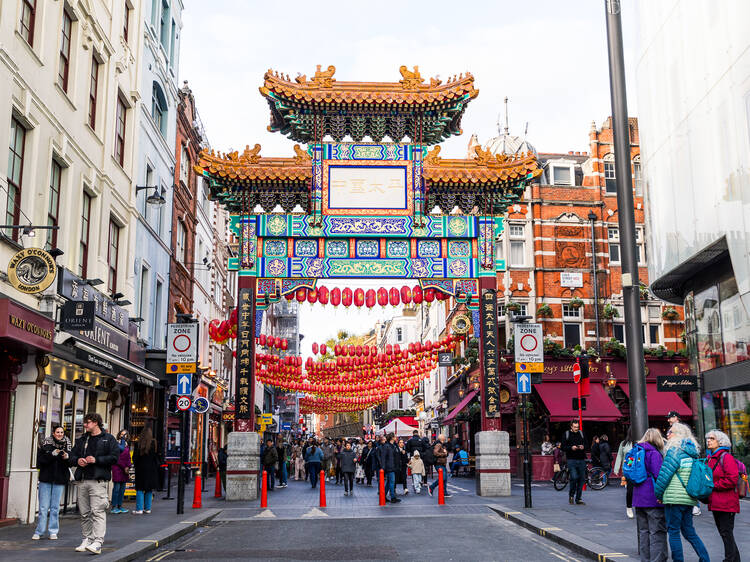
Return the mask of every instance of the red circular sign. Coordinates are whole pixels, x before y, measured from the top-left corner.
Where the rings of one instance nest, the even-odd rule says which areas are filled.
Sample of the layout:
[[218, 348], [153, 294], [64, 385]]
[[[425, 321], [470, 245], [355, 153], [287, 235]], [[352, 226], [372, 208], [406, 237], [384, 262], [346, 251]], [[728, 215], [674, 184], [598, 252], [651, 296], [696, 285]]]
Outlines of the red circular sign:
[[173, 341], [173, 346], [176, 351], [182, 353], [186, 351], [190, 348], [191, 344], [191, 340], [188, 336], [184, 334], [180, 334], [175, 337]]
[[184, 411], [189, 409], [191, 405], [191, 398], [188, 396], [180, 396], [177, 401], [177, 405], [178, 409]]
[[573, 373], [574, 383], [579, 383], [579, 382], [581, 378], [581, 370], [580, 365], [576, 363], [573, 367]]
[[538, 342], [536, 338], [533, 334], [526, 334], [521, 338], [520, 343], [521, 348], [526, 352], [530, 352], [536, 349], [538, 345]]

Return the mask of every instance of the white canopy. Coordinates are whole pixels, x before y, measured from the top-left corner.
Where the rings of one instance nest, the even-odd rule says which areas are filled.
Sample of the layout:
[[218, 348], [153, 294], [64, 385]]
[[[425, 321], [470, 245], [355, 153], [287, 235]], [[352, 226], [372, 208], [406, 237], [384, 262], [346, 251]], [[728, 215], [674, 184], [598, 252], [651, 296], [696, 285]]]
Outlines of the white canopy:
[[379, 435], [393, 433], [398, 437], [407, 436], [412, 436], [414, 430], [419, 428], [408, 424], [401, 418], [395, 418], [377, 432]]

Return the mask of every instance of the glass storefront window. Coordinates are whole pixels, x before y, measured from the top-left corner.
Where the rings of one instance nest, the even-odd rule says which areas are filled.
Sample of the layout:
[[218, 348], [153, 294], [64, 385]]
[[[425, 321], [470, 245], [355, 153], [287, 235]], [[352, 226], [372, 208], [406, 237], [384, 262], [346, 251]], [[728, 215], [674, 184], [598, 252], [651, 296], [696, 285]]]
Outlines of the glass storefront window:
[[82, 388], [77, 388], [76, 391], [75, 420], [75, 437], [77, 441], [83, 434], [83, 423], [85, 400], [85, 390]]
[[704, 394], [703, 399], [704, 423], [706, 433], [714, 428], [727, 434], [732, 442], [732, 453], [746, 464], [750, 461], [750, 391], [724, 391]]
[[694, 300], [695, 323], [697, 338], [697, 348], [700, 371], [704, 371], [718, 367], [723, 364], [722, 357], [721, 324], [719, 310], [719, 292], [717, 286], [712, 286], [695, 295]]
[[41, 388], [40, 395], [38, 417], [38, 426], [37, 433], [38, 431], [37, 447], [41, 444], [46, 435], [47, 429], [47, 413], [49, 394], [49, 384], [43, 383]]
[[52, 389], [52, 400], [50, 408], [50, 420], [52, 424], [61, 424], [61, 413], [62, 391], [62, 385], [59, 383], [54, 383]]
[[67, 387], [64, 389], [63, 410], [63, 419], [62, 424], [66, 434], [68, 436], [73, 440], [74, 435], [73, 431], [74, 415], [74, 393], [72, 387]]
[[724, 363], [728, 365], [750, 358], [750, 322], [740, 299], [735, 279], [731, 278], [719, 283], [719, 290], [724, 357]]

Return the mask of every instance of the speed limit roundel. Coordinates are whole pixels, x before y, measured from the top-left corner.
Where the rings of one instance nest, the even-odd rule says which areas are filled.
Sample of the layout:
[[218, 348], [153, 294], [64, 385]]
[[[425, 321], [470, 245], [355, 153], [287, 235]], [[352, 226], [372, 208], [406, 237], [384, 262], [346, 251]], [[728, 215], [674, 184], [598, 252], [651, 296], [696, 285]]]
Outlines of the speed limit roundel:
[[179, 410], [184, 411], [188, 410], [191, 406], [191, 400], [190, 396], [180, 396], [177, 401], [177, 406]]

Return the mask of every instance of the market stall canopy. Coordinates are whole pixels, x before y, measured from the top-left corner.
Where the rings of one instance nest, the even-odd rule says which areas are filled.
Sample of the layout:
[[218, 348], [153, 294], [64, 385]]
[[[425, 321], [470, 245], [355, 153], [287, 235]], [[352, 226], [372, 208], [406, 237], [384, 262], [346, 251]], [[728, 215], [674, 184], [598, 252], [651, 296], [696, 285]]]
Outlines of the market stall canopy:
[[[565, 422], [578, 418], [579, 411], [572, 409], [572, 399], [577, 396], [577, 388], [575, 383], [551, 382], [541, 383], [533, 386], [549, 411], [551, 422]], [[590, 387], [591, 396], [586, 397], [587, 408], [583, 412], [583, 420], [607, 422], [619, 421], [623, 416], [601, 386], [593, 383]]]
[[403, 417], [395, 418], [380, 430], [383, 434], [387, 435], [390, 433], [394, 433], [397, 437], [406, 436], [411, 436], [418, 425], [413, 417], [409, 416], [405, 416]]
[[[679, 396], [674, 392], [658, 392], [656, 383], [647, 383], [646, 387], [647, 399], [647, 407], [648, 417], [665, 417], [669, 411], [676, 411], [680, 414], [681, 418], [692, 418], [693, 414], [691, 408], [685, 404]], [[629, 398], [629, 384], [625, 383], [618, 384]]]
[[472, 391], [467, 394], [459, 404], [444, 418], [443, 423], [448, 423], [452, 421], [462, 409], [466, 407], [469, 403], [476, 395], [478, 391]]

